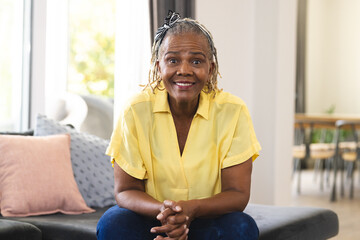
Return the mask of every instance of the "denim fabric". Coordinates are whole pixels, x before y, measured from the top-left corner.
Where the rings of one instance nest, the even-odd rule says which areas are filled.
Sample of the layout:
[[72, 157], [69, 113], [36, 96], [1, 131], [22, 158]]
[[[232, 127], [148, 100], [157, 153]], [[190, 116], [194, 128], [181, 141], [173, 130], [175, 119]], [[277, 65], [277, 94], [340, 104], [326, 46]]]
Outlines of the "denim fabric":
[[[162, 224], [157, 220], [150, 219], [135, 213], [129, 210], [114, 206], [105, 212], [97, 224], [97, 240], [150, 240], [155, 238], [156, 234], [150, 233], [150, 229], [155, 226], [159, 226]], [[217, 218], [209, 219], [196, 219], [191, 223], [188, 236], [189, 236], [188, 240], [227, 240], [242, 239], [253, 240], [258, 239], [259, 231], [255, 222], [250, 216], [242, 212], [234, 212]]]

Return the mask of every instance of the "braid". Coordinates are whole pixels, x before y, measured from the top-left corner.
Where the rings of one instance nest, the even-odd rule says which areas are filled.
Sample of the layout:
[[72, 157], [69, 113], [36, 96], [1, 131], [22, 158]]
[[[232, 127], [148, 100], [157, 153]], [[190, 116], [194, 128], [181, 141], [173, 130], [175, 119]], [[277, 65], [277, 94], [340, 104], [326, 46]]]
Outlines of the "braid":
[[155, 35], [154, 42], [152, 46], [152, 51], [151, 64], [149, 72], [149, 81], [146, 86], [150, 86], [154, 92], [155, 88], [161, 90], [165, 90], [160, 88], [161, 78], [158, 73], [158, 69], [156, 63], [159, 58], [159, 53], [162, 42], [166, 35], [172, 35], [179, 34], [187, 32], [191, 32], [199, 34], [205, 36], [209, 44], [209, 52], [208, 56], [210, 61], [214, 63], [214, 68], [211, 74], [208, 82], [203, 91], [207, 93], [215, 92], [220, 91], [217, 86], [217, 76], [221, 76], [219, 72], [219, 68], [216, 47], [215, 49], [213, 38], [211, 34], [204, 25], [193, 19], [187, 18], [180, 19], [180, 15], [171, 11], [170, 10], [168, 15], [163, 26], [159, 28]]

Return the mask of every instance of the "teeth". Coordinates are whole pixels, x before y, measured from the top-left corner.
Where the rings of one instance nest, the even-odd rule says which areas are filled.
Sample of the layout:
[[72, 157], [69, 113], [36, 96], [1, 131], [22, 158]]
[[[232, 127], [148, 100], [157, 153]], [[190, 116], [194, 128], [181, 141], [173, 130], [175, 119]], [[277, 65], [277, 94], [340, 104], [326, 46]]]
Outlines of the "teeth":
[[193, 84], [191, 83], [176, 83], [176, 85], [183, 86], [190, 86]]

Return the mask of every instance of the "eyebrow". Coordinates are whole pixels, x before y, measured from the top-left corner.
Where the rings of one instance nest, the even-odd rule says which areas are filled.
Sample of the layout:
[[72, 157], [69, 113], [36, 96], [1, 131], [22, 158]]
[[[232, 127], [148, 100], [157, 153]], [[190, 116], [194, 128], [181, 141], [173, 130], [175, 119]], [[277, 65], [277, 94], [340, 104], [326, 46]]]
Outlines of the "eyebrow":
[[163, 55], [165, 56], [169, 54], [179, 54], [179, 52], [171, 51], [167, 52]]
[[190, 52], [191, 54], [196, 55], [201, 55], [206, 58], [206, 55], [202, 52]]
[[[201, 55], [206, 58], [206, 55], [202, 52], [190, 52], [190, 54], [195, 55]], [[170, 52], [166, 52], [164, 56], [168, 55], [169, 54], [179, 54], [179, 52], [177, 51], [168, 51]]]

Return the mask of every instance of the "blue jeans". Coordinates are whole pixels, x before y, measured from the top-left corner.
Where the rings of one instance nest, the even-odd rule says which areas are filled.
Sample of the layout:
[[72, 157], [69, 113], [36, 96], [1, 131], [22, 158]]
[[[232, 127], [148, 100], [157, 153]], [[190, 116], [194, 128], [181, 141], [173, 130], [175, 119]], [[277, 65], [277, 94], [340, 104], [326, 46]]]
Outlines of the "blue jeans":
[[[157, 235], [150, 233], [150, 229], [155, 226], [160, 226], [161, 224], [158, 220], [145, 217], [127, 209], [121, 208], [116, 205], [106, 211], [97, 224], [97, 240], [153, 240]], [[250, 216], [242, 212], [234, 212], [212, 219], [195, 219], [190, 225], [188, 237], [189, 240], [237, 240], [235, 239], [249, 240], [258, 239], [259, 231], [255, 222]]]

